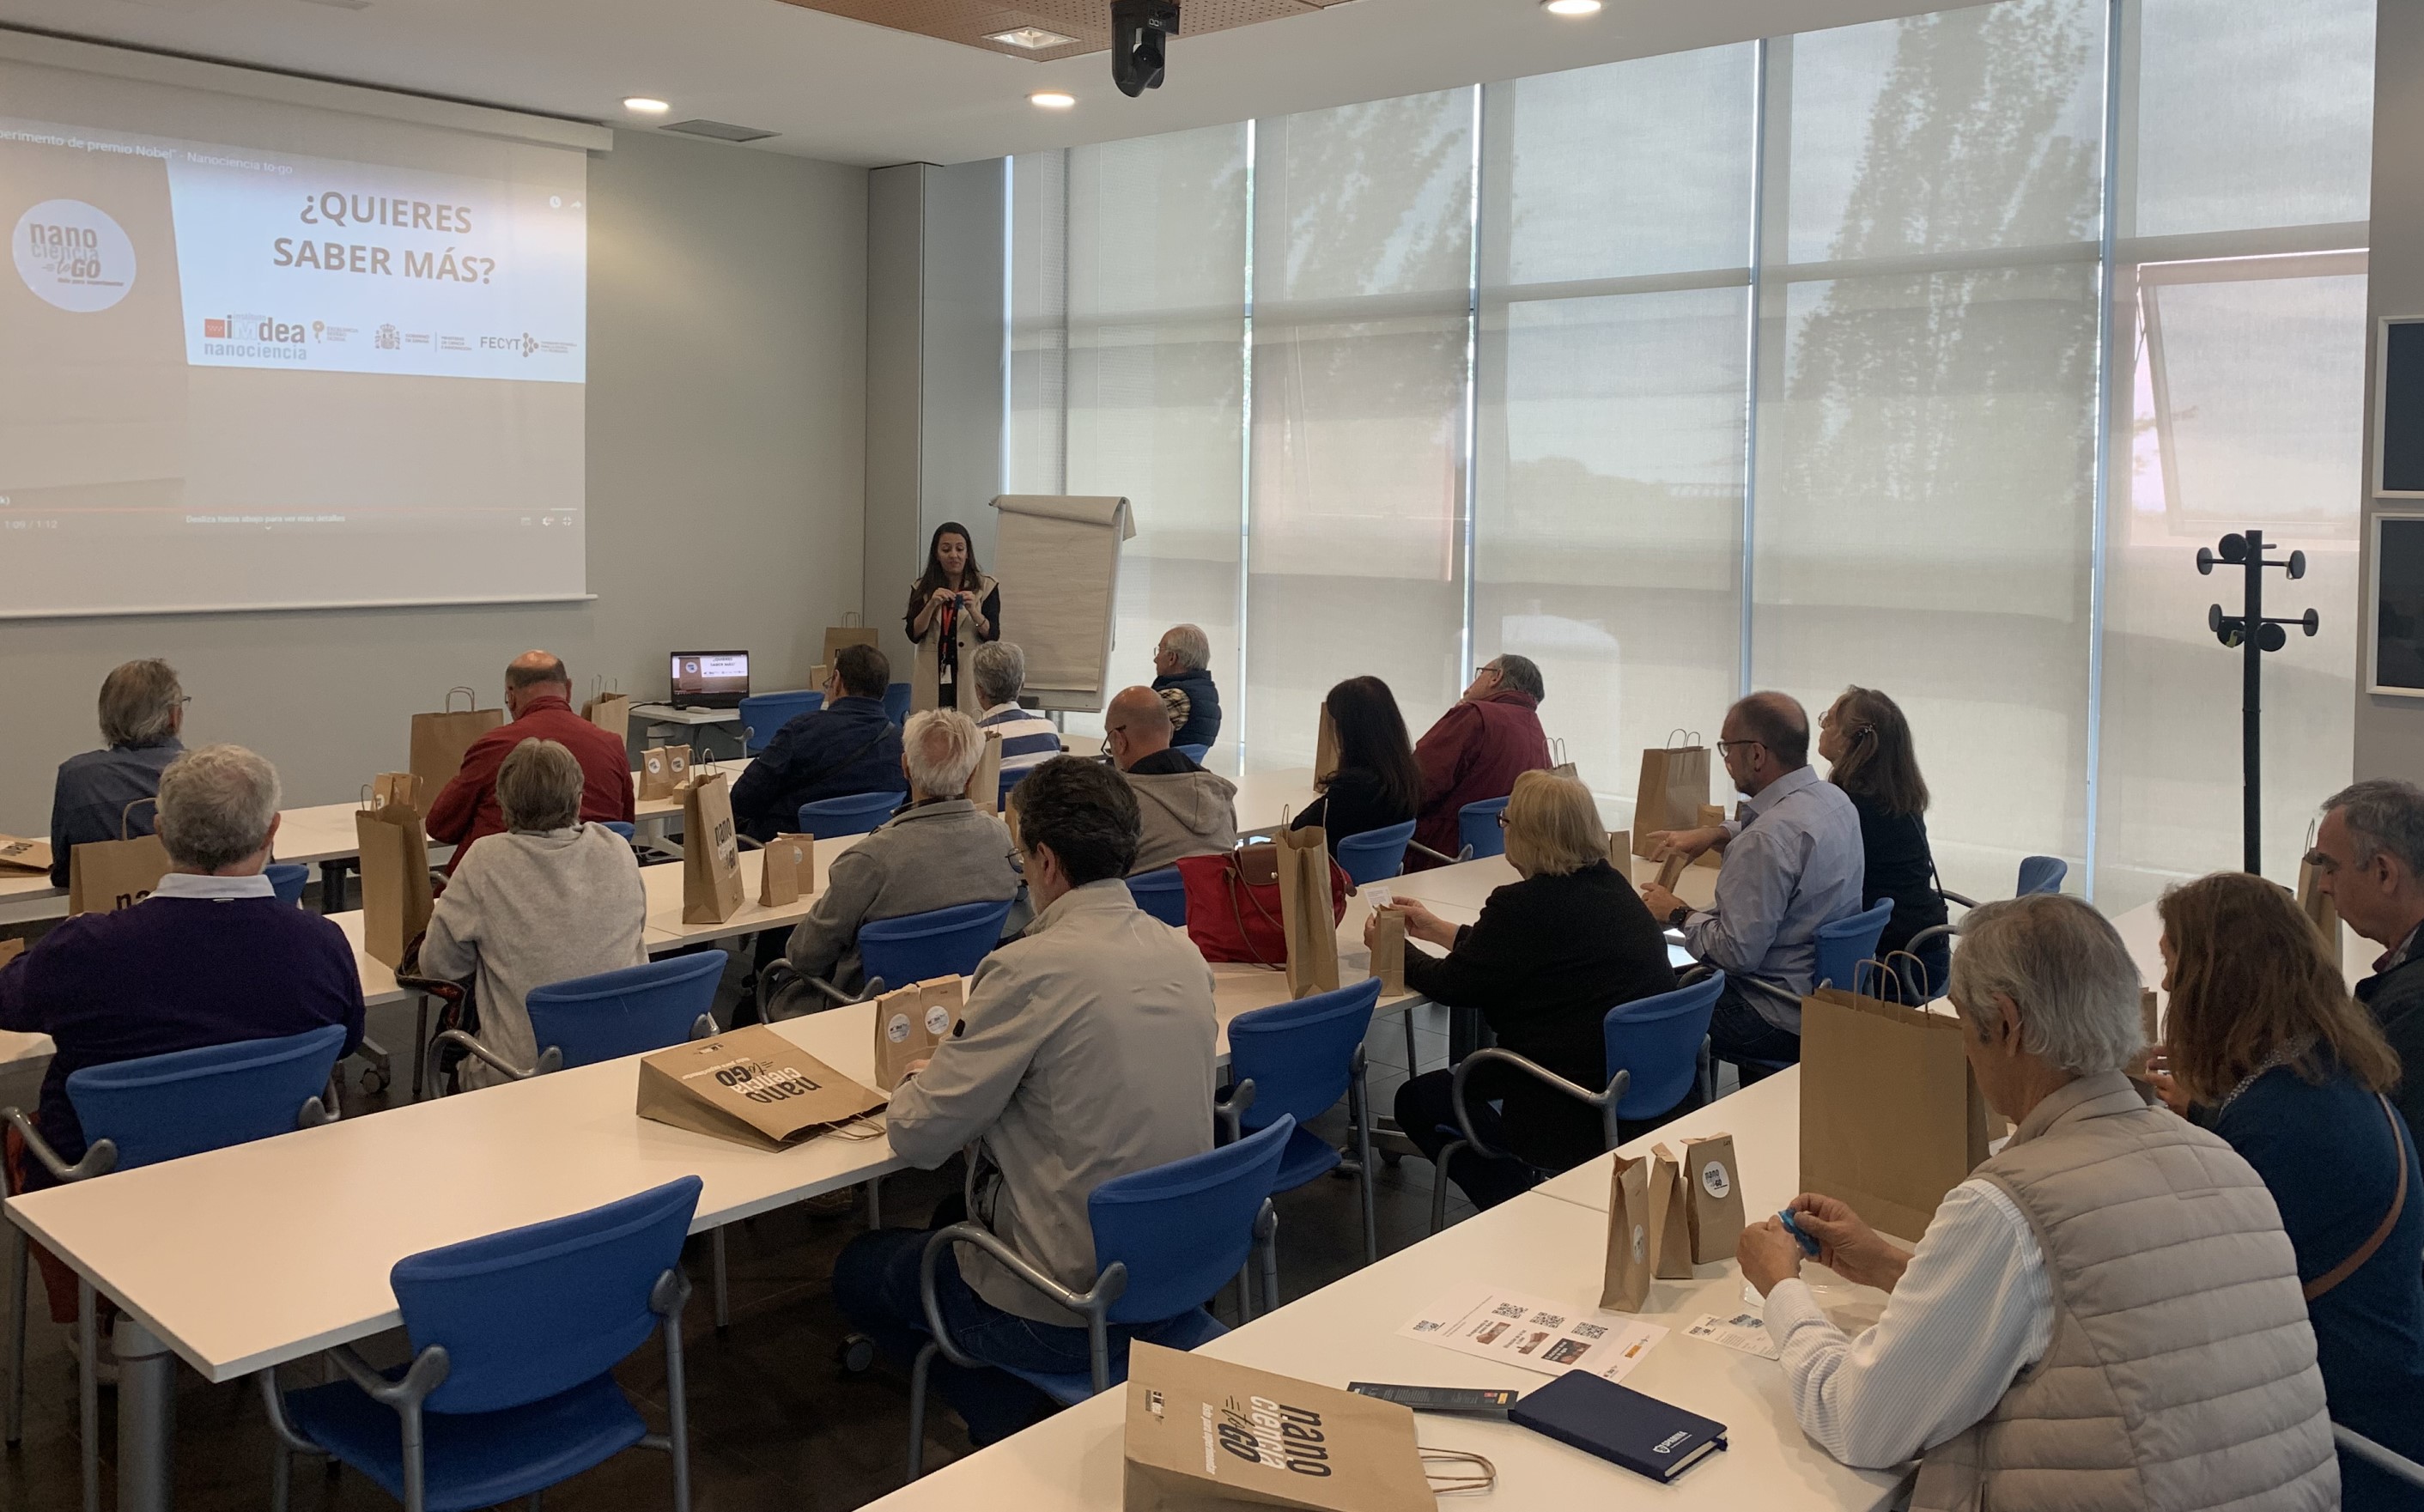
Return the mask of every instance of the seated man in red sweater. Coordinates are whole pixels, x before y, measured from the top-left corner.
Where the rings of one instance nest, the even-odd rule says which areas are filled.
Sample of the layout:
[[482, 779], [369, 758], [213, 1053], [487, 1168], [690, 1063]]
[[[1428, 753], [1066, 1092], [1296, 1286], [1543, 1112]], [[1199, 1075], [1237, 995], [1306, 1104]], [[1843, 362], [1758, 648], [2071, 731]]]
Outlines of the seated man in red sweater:
[[[1530, 659], [1509, 653], [1481, 666], [1460, 698], [1418, 741], [1414, 751], [1424, 782], [1414, 841], [1448, 856], [1459, 851], [1459, 812], [1468, 803], [1508, 797], [1520, 773], [1552, 767], [1547, 741], [1535, 711], [1546, 695], [1539, 669]], [[1439, 864], [1411, 850], [1405, 862], [1410, 871]]]
[[430, 804], [424, 827], [430, 840], [457, 846], [447, 869], [450, 875], [475, 840], [507, 828], [495, 793], [496, 777], [507, 755], [525, 740], [549, 739], [568, 747], [583, 770], [585, 780], [580, 808], [581, 822], [632, 821], [635, 817], [635, 795], [629, 755], [622, 740], [580, 715], [570, 707], [571, 678], [562, 661], [548, 651], [532, 650], [516, 659], [506, 669], [504, 701], [511, 720], [476, 739], [468, 749], [459, 771]]
[[[65, 1090], [69, 1075], [85, 1068], [229, 1042], [291, 1036], [337, 1023], [346, 1026], [345, 1054], [359, 1046], [365, 1008], [353, 952], [340, 928], [326, 918], [278, 899], [264, 872], [278, 823], [279, 780], [269, 762], [243, 747], [222, 744], [189, 751], [166, 768], [159, 783], [157, 831], [172, 867], [147, 899], [124, 910], [71, 916], [0, 971], [0, 1029], [51, 1035], [56, 1046], [42, 1084], [35, 1122], [44, 1140], [70, 1164], [84, 1156], [88, 1141]], [[75, 1277], [49, 1254], [39, 1251], [56, 1319], [67, 1323], [75, 1317]], [[55, 1185], [12, 1128], [6, 1138], [12, 1191]]]

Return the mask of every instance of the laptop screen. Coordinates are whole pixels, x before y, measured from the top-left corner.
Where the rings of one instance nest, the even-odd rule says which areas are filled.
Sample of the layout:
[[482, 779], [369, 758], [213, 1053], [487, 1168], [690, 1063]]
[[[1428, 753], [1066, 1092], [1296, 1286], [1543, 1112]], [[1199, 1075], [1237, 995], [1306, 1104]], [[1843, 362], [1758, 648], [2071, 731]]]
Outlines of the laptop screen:
[[745, 651], [697, 651], [671, 653], [670, 675], [673, 701], [678, 704], [711, 699], [730, 702], [749, 693], [749, 654]]

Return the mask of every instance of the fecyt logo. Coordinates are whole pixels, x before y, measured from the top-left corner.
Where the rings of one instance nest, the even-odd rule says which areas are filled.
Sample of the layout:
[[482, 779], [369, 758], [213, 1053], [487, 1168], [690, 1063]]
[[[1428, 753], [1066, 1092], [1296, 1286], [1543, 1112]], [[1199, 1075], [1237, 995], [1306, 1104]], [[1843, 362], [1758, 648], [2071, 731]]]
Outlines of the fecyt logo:
[[115, 306], [130, 292], [137, 271], [131, 241], [119, 224], [102, 209], [80, 200], [58, 199], [37, 203], [22, 215], [12, 232], [12, 255], [19, 276], [32, 293], [56, 308], [73, 313], [98, 312]]

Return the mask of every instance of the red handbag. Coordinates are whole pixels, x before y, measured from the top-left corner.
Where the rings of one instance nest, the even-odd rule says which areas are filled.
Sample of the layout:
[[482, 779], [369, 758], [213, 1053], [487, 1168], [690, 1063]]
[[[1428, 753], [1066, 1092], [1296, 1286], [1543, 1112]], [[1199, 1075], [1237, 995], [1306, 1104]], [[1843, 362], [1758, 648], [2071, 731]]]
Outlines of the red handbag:
[[[1284, 967], [1287, 956], [1275, 845], [1250, 845], [1229, 852], [1182, 857], [1175, 862], [1186, 892], [1188, 936], [1207, 962], [1251, 963], [1277, 969]], [[1350, 880], [1333, 858], [1330, 865], [1333, 924], [1343, 919]]]

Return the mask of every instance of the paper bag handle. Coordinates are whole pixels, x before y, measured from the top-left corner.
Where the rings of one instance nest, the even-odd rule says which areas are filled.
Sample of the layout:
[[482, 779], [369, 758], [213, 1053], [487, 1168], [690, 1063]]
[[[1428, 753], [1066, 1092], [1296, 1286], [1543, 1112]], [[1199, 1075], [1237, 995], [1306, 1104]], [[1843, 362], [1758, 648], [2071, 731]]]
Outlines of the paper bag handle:
[[371, 794], [371, 785], [363, 784], [358, 788], [358, 810], [370, 811], [375, 807]]
[[454, 693], [459, 692], [467, 696], [467, 704], [471, 710], [476, 711], [476, 691], [469, 686], [457, 685], [447, 691], [441, 711], [452, 712], [452, 699]]
[[132, 811], [136, 807], [148, 803], [154, 805], [156, 822], [157, 800], [156, 796], [139, 798], [125, 804], [121, 811], [120, 840], [123, 841], [133, 838], [129, 832], [129, 826]]
[[[1906, 950], [1889, 951], [1883, 959], [1868, 958], [1856, 964], [1853, 988], [1854, 995], [1859, 995], [1863, 971], [1874, 972], [1878, 990], [1868, 995], [1906, 1008], [1922, 1008], [1924, 1003], [1907, 1001], [1908, 983], [1891, 964], [1896, 958], [1907, 959], [1919, 967], [1921, 979], [1925, 980], [1927, 973], [1925, 964], [1915, 953]], [[1892, 996], [1889, 999], [1884, 989], [1888, 981], [1892, 982]]]
[[1567, 764], [1566, 742], [1560, 738], [1553, 738], [1550, 742], [1553, 758], [1552, 766], [1561, 766]]
[[[1665, 748], [1669, 750], [1698, 747], [1703, 742], [1699, 732], [1675, 726], [1666, 736]], [[1680, 735], [1684, 738], [1682, 745], [1679, 747], [1674, 738]]]
[[850, 629], [855, 629], [860, 628], [861, 614], [859, 611], [852, 610], [843, 613], [841, 628]]

